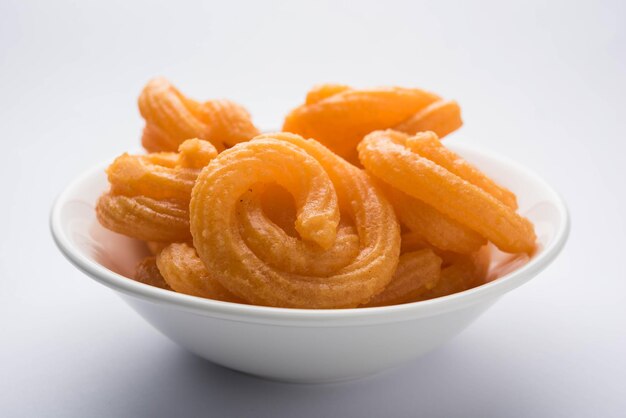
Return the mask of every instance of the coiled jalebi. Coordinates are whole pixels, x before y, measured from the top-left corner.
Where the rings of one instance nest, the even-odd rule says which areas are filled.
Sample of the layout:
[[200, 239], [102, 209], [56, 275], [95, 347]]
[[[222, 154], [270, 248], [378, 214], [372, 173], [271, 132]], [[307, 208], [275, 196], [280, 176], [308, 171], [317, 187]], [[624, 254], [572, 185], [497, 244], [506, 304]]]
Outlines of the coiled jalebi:
[[271, 199], [275, 196], [264, 196], [263, 189], [260, 185], [256, 191], [245, 193], [240, 200], [238, 215], [238, 219], [247, 245], [258, 257], [267, 263], [283, 271], [296, 274], [322, 275], [341, 269], [357, 256], [359, 249], [358, 243], [359, 238], [352, 226], [340, 223], [337, 228], [335, 240], [331, 247], [323, 247], [317, 244], [300, 239], [296, 236], [290, 235], [281, 227], [274, 222], [267, 222], [269, 217], [260, 199], [263, 197]]
[[207, 141], [192, 139], [180, 144], [180, 153], [157, 153], [145, 155], [132, 155], [124, 154], [116, 159], [107, 169], [108, 178], [112, 188], [98, 200], [96, 207], [97, 218], [102, 225], [109, 229], [122, 234], [147, 241], [171, 242], [189, 241], [191, 237], [189, 226], [189, 213], [188, 209], [192, 187], [201, 168], [217, 155], [215, 148]]
[[[423, 135], [413, 138], [403, 133], [391, 130], [369, 133], [358, 146], [359, 158], [364, 167], [372, 174], [396, 189], [427, 204], [448, 217], [476, 232], [490, 241], [503, 251], [515, 253], [522, 252], [530, 253], [534, 250], [536, 238], [532, 224], [526, 219], [516, 213], [514, 209], [497, 198], [506, 199], [506, 194], [498, 195], [498, 198], [491, 194], [500, 189], [488, 189], [477, 169], [470, 171], [465, 163], [451, 166], [452, 171], [419, 154], [422, 148], [416, 145]], [[440, 162], [447, 166], [448, 153]], [[457, 161], [461, 158], [454, 155], [453, 161]], [[431, 140], [432, 134], [427, 134]], [[481, 184], [477, 179], [483, 180]]]
[[209, 141], [219, 150], [250, 139], [258, 134], [258, 130], [253, 124], [248, 113], [242, 106], [227, 100], [212, 100], [204, 102], [198, 102], [185, 96], [164, 78], [157, 78], [150, 81], [144, 88], [138, 100], [139, 110], [146, 122], [142, 138], [142, 144], [149, 152], [168, 151], [175, 151], [182, 142], [189, 138], [199, 138]]
[[241, 299], [235, 296], [223, 287], [207, 270], [198, 257], [194, 248], [187, 244], [173, 243], [164, 248], [156, 257], [156, 264], [164, 280], [170, 288], [178, 292], [217, 300], [242, 303]]
[[[262, 135], [223, 152], [201, 171], [193, 190], [190, 208], [191, 229], [194, 245], [205, 266], [228, 291], [254, 304], [303, 308], [333, 308], [354, 307], [367, 302], [390, 282], [398, 261], [400, 246], [399, 227], [391, 205], [363, 171], [342, 160], [318, 142], [287, 133]], [[292, 196], [295, 213], [295, 237], [278, 227], [263, 210], [263, 199], [267, 185], [278, 185]]]
[[284, 122], [283, 131], [295, 133], [316, 139], [341, 156], [352, 162], [357, 162], [356, 146], [363, 137], [372, 131], [391, 128], [411, 134], [424, 130], [433, 130], [442, 137], [459, 128], [462, 124], [459, 105], [455, 102], [442, 99], [435, 94], [423, 90], [394, 87], [362, 90], [358, 90], [342, 85], [325, 84], [316, 87], [307, 94], [306, 102], [289, 113]]

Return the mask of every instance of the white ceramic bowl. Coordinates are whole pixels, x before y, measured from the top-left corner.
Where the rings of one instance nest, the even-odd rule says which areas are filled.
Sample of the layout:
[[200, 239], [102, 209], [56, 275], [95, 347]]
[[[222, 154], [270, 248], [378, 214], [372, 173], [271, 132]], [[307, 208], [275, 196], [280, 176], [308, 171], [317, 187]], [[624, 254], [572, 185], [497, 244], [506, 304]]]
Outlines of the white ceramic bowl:
[[455, 143], [452, 148], [518, 194], [521, 213], [531, 219], [536, 228], [540, 249], [527, 264], [491, 282], [464, 292], [432, 300], [396, 306], [361, 309], [323, 310], [288, 309], [243, 305], [198, 298], [145, 285], [123, 277], [130, 274], [135, 264], [145, 253], [145, 248], [136, 241], [103, 229], [95, 219], [94, 204], [98, 196], [108, 188], [103, 164], [77, 178], [57, 199], [51, 212], [51, 230], [58, 247], [70, 262], [89, 276], [112, 289], [154, 327], [181, 346], [202, 357], [229, 368], [273, 379], [301, 382], [322, 382], [356, 378], [406, 363], [441, 345], [465, 328], [504, 294], [533, 278], [554, 260], [566, 242], [569, 228], [568, 214], [563, 201], [543, 180], [525, 168], [507, 159]]

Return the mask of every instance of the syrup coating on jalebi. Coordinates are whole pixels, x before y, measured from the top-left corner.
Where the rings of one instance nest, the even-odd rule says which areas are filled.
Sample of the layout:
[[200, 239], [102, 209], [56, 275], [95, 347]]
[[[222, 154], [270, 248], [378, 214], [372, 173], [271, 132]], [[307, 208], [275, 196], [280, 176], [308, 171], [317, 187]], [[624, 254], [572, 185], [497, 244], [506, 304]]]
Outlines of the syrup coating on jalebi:
[[432, 131], [437, 133], [438, 137], [442, 138], [447, 135], [453, 132], [462, 126], [462, 122], [460, 108], [457, 102], [452, 100], [445, 100], [441, 99], [427, 106], [411, 117], [403, 122], [393, 127], [394, 130], [400, 131], [409, 134], [415, 134], [424, 131]]
[[490, 241], [503, 251], [515, 253], [522, 252], [531, 253], [535, 248], [536, 237], [531, 223], [488, 192], [455, 174], [434, 162], [412, 151], [407, 145], [410, 137], [403, 133], [391, 130], [374, 132], [367, 135], [359, 145], [358, 149], [361, 162], [368, 171], [389, 185], [412, 197], [420, 200], [452, 219], [476, 232]]
[[431, 245], [441, 250], [462, 253], [471, 253], [477, 250], [487, 242], [485, 238], [463, 225], [438, 211], [425, 203], [387, 185], [383, 187], [396, 212], [399, 222], [410, 230], [414, 232]]
[[103, 226], [113, 231], [135, 238], [148, 241], [171, 242], [191, 241], [189, 225], [189, 205], [192, 187], [201, 168], [217, 155], [215, 148], [205, 140], [191, 139], [181, 144], [179, 153], [159, 153], [144, 155], [132, 155], [124, 154], [116, 159], [107, 169], [111, 189], [98, 200], [96, 207], [97, 218]]
[[443, 167], [452, 173], [480, 188], [513, 209], [518, 209], [516, 195], [504, 187], [499, 185], [474, 166], [446, 147], [441, 143], [438, 137], [434, 132], [426, 131], [407, 138], [406, 145], [410, 150], [430, 160]]
[[[225, 288], [253, 304], [306, 308], [334, 308], [355, 307], [368, 301], [389, 283], [397, 265], [400, 247], [399, 227], [391, 205], [363, 171], [344, 161], [316, 141], [285, 133], [263, 135], [225, 151], [203, 169], [193, 189], [190, 210], [192, 235], [199, 257]], [[292, 195], [296, 210], [295, 229], [298, 233], [300, 244], [290, 240], [276, 241], [276, 225], [258, 209], [262, 204], [255, 195], [268, 184], [278, 184]], [[322, 264], [320, 257], [314, 271], [320, 275], [304, 270], [314, 262], [298, 257], [281, 261], [276, 257], [283, 249], [286, 255], [305, 246], [309, 252], [303, 256], [317, 256], [325, 251], [338, 251], [342, 248], [354, 256], [350, 259], [328, 260], [329, 264]], [[256, 236], [252, 238], [247, 235], [253, 230]]]
[[99, 222], [110, 230], [145, 241], [150, 254], [136, 265], [135, 281], [194, 296], [232, 302], [281, 307], [320, 309], [386, 306], [436, 298], [470, 289], [496, 277], [498, 271], [498, 255], [491, 262], [491, 243], [523, 262], [534, 251], [536, 238], [532, 224], [517, 213], [517, 197], [442, 144], [439, 139], [462, 126], [460, 105], [425, 90], [395, 87], [357, 90], [343, 84], [321, 84], [309, 90], [304, 103], [286, 115], [282, 132], [260, 135], [244, 107], [227, 100], [197, 101], [186, 96], [165, 79], [157, 77], [146, 85], [137, 101], [146, 124], [141, 138], [148, 155], [120, 155], [106, 170], [111, 189], [97, 201], [96, 212]]
[[336, 153], [352, 162], [357, 162], [356, 146], [363, 137], [372, 131], [392, 128], [413, 134], [425, 128], [436, 132], [442, 137], [459, 128], [462, 124], [459, 105], [455, 102], [441, 99], [438, 95], [423, 90], [395, 87], [357, 90], [343, 85], [327, 84], [314, 87], [307, 95], [306, 102], [288, 113], [283, 125], [283, 131], [296, 133], [305, 137], [315, 138]]
[[173, 243], [164, 248], [156, 257], [156, 263], [160, 272], [168, 286], [178, 292], [201, 297], [224, 301], [243, 303], [243, 300], [235, 296], [223, 287], [207, 270], [201, 261], [198, 257], [194, 248], [188, 244], [182, 243]]
[[237, 143], [248, 140], [259, 133], [258, 129], [253, 125], [249, 114], [242, 106], [227, 100], [212, 100], [204, 102], [199, 102], [185, 96], [168, 81], [163, 78], [155, 78], [146, 85], [141, 93], [138, 102], [140, 112], [146, 123], [142, 138], [142, 144], [149, 152], [168, 151], [176, 151], [180, 144], [189, 138], [199, 138], [209, 141], [219, 150]]

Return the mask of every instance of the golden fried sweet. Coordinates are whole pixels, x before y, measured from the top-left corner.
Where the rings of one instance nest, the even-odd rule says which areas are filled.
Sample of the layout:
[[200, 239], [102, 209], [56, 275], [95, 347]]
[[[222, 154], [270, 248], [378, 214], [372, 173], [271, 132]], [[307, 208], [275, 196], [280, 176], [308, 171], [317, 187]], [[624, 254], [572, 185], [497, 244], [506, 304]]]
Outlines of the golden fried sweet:
[[390, 128], [400, 129], [413, 135], [424, 127], [435, 131], [442, 137], [461, 126], [460, 109], [455, 102], [445, 101], [435, 94], [423, 90], [396, 87], [358, 90], [342, 85], [319, 85], [307, 94], [306, 103], [291, 111], [284, 120], [283, 131], [296, 133], [305, 137], [315, 138], [336, 153], [352, 162], [357, 161], [356, 146], [363, 137], [372, 131]]
[[190, 139], [181, 144], [179, 153], [157, 153], [145, 155], [132, 155], [124, 154], [116, 159], [106, 170], [111, 187], [109, 192], [100, 197], [96, 206], [97, 218], [103, 226], [115, 232], [146, 241], [171, 242], [191, 241], [191, 234], [189, 228], [189, 205], [192, 187], [201, 168], [217, 155], [216, 149], [206, 141], [195, 139]]
[[429, 105], [405, 121], [393, 127], [394, 130], [400, 131], [409, 134], [415, 134], [424, 131], [434, 131], [441, 138], [453, 132], [462, 126], [461, 112], [458, 103], [452, 100], [445, 100], [441, 99]]
[[159, 155], [152, 154], [142, 155], [130, 155], [125, 153], [116, 159], [106, 170], [111, 188], [110, 190], [112, 194], [128, 196], [144, 196], [156, 199], [170, 199], [180, 202], [189, 202], [192, 188], [198, 173], [196, 169], [182, 169], [175, 166], [175, 162], [178, 157], [176, 153], [170, 153]]
[[393, 205], [400, 223], [418, 235], [432, 246], [444, 251], [450, 251], [460, 253], [470, 253], [474, 252], [487, 243], [486, 239], [472, 230], [447, 216], [425, 203], [389, 186], [384, 186], [384, 190]]
[[449, 265], [445, 266], [441, 271], [441, 275], [439, 280], [433, 288], [421, 294], [412, 301], [417, 301], [437, 298], [464, 291], [479, 285], [484, 282], [488, 270], [490, 259], [490, 251], [487, 245], [480, 250], [473, 254], [469, 255], [460, 255], [451, 260]]
[[[196, 138], [184, 140], [179, 147], [175, 167], [183, 172], [184, 169], [199, 170], [206, 166], [211, 160], [217, 156], [217, 150], [210, 142]], [[193, 170], [194, 175], [198, 173]], [[195, 183], [195, 176], [193, 180]]]
[[474, 166], [446, 147], [441, 143], [438, 137], [434, 132], [426, 131], [407, 138], [406, 145], [410, 150], [434, 162], [454, 174], [472, 184], [480, 188], [513, 209], [518, 209], [516, 195], [504, 187], [500, 186]]
[[244, 303], [242, 299], [235, 296], [221, 285], [220, 282], [211, 275], [198, 257], [194, 248], [188, 244], [182, 243], [173, 243], [162, 249], [156, 257], [156, 264], [167, 285], [177, 292], [211, 299], [231, 302]]
[[145, 196], [137, 196], [131, 197], [106, 193], [98, 199], [96, 207], [97, 218], [101, 225], [110, 230], [131, 237], [147, 241], [160, 241], [164, 242], [185, 241], [190, 239], [188, 206], [175, 201], [153, 199]]
[[436, 286], [440, 279], [442, 259], [429, 249], [424, 249], [405, 253], [400, 256], [398, 266], [392, 280], [382, 292], [374, 296], [364, 307], [386, 306], [411, 302]]
[[310, 105], [321, 101], [322, 100], [340, 93], [346, 91], [350, 90], [352, 89], [348, 86], [340, 84], [333, 84], [327, 83], [325, 84], [320, 84], [313, 87], [306, 95], [305, 104]]
[[[133, 278], [140, 282], [189, 295], [229, 302], [293, 308], [322, 309], [387, 306], [441, 297], [476, 287], [527, 261], [535, 246], [535, 230], [529, 221], [516, 213], [517, 197], [442, 144], [439, 139], [462, 126], [459, 104], [423, 90], [394, 87], [358, 90], [342, 84], [318, 84], [307, 93], [305, 102], [286, 116], [282, 132], [260, 135], [244, 108], [227, 100], [196, 101], [185, 96], [164, 78], [151, 79], [139, 97], [139, 110], [146, 123], [141, 140], [148, 155], [120, 155], [106, 170], [111, 189], [100, 197], [95, 208], [98, 221], [110, 230], [145, 241], [151, 256], [139, 261]], [[497, 253], [491, 243], [500, 249], [513, 254]]]
[[401, 254], [418, 250], [429, 248], [429, 244], [420, 234], [410, 231], [404, 231], [401, 235]]
[[[338, 225], [335, 239], [333, 245], [328, 248], [322, 247], [316, 243], [300, 239], [298, 235], [290, 235], [281, 227], [272, 221], [269, 222], [261, 200], [263, 187], [245, 193], [241, 198], [237, 212], [242, 234], [247, 245], [258, 257], [279, 270], [295, 274], [323, 275], [337, 271], [349, 264], [358, 254], [359, 249], [358, 242], [359, 238], [352, 225]], [[281, 244], [267, 245], [272, 242]]]
[[171, 290], [168, 284], [166, 283], [157, 266], [155, 257], [151, 256], [145, 258], [138, 263], [135, 268], [135, 272], [133, 278], [137, 281], [146, 284], [164, 289]]
[[427, 204], [452, 219], [476, 232], [490, 241], [503, 251], [512, 253], [523, 252], [530, 253], [534, 250], [536, 238], [532, 224], [509, 207], [489, 193], [434, 162], [409, 149], [407, 143], [410, 137], [403, 133], [391, 130], [373, 132], [365, 137], [358, 147], [360, 161], [371, 174], [404, 193]]
[[175, 151], [183, 141], [189, 138], [199, 138], [209, 141], [219, 150], [251, 138], [258, 134], [258, 130], [251, 121], [249, 113], [242, 106], [227, 100], [212, 100], [204, 102], [199, 102], [185, 96], [164, 78], [155, 78], [145, 86], [138, 100], [139, 110], [146, 122], [142, 138], [142, 144], [149, 152], [168, 151]]
[[[223, 152], [202, 170], [193, 189], [190, 208], [191, 230], [198, 255], [206, 267], [227, 290], [253, 304], [300, 308], [336, 308], [355, 307], [368, 301], [390, 282], [397, 265], [400, 247], [399, 227], [391, 205], [363, 171], [342, 160], [318, 142], [287, 133], [262, 135]], [[278, 185], [292, 196], [295, 208], [295, 229], [297, 236], [293, 241], [273, 226], [273, 222], [261, 211], [263, 190], [269, 184]], [[324, 256], [327, 251], [338, 255], [339, 261]], [[320, 264], [308, 270], [316, 261]], [[302, 255], [294, 256], [301, 249]]]

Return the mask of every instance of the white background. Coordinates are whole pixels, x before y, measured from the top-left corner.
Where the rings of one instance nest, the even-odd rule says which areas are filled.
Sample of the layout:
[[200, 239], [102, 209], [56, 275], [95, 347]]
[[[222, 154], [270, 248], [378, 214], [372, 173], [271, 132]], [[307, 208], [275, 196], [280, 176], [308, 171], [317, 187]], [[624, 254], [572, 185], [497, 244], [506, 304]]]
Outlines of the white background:
[[[624, 2], [525, 1], [517, 4], [396, 1], [372, 2], [206, 2], [202, 5], [129, 1], [23, 2], [0, 0], [0, 317], [0, 417], [61, 416], [65, 417], [166, 416], [345, 416], [608, 417], [626, 414], [626, 302], [625, 187], [626, 8]], [[138, 145], [142, 122], [136, 109], [136, 97], [146, 80], [163, 74], [197, 99], [228, 97], [246, 105], [262, 128], [278, 127], [285, 112], [302, 101], [306, 90], [316, 82], [335, 81], [362, 87], [393, 84], [428, 88], [461, 103], [466, 124], [450, 141], [469, 141], [513, 158], [535, 170], [565, 196], [574, 222], [570, 240], [561, 257], [537, 279], [506, 296], [463, 334], [439, 350], [399, 370], [357, 382], [323, 386], [300, 386], [264, 381], [215, 366], [184, 352], [141, 320], [110, 291], [75, 270], [53, 246], [46, 219], [54, 197], [80, 172]]]

